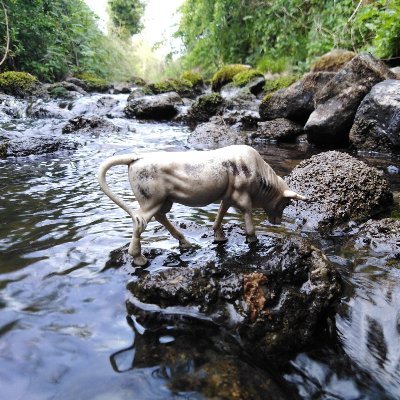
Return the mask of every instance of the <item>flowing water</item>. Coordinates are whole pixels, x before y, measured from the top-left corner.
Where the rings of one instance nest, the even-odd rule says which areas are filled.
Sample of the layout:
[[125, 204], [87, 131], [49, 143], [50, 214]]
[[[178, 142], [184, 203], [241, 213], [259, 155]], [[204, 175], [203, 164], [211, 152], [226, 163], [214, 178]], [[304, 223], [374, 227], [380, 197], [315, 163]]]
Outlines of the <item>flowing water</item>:
[[[129, 242], [132, 227], [130, 218], [99, 190], [96, 174], [100, 162], [111, 155], [135, 152], [186, 150], [189, 131], [185, 126], [162, 123], [146, 123], [124, 119], [122, 111], [127, 95], [108, 96], [113, 105], [105, 111], [97, 105], [100, 95], [79, 98], [74, 104], [59, 111], [61, 118], [34, 119], [26, 115], [27, 102], [8, 99], [13, 112], [0, 113], [1, 136], [24, 138], [41, 136], [62, 137], [61, 129], [71, 116], [85, 113], [106, 114], [119, 129], [92, 134], [81, 132], [68, 135], [68, 139], [80, 145], [73, 151], [62, 151], [48, 155], [10, 158], [0, 162], [0, 399], [131, 399], [144, 400], [192, 398], [202, 399], [201, 392], [173, 392], [169, 385], [170, 372], [151, 362], [134, 363], [141, 342], [127, 319], [125, 301], [128, 296], [126, 286], [132, 273], [131, 267], [105, 268], [110, 252]], [[339, 237], [322, 242], [324, 250], [341, 271], [345, 284], [345, 290], [336, 322], [336, 334], [307, 351], [294, 357], [283, 370], [275, 371], [277, 381], [284, 385], [293, 385], [303, 399], [400, 399], [400, 270], [383, 266], [381, 257], [343, 252]], [[289, 173], [302, 159], [310, 157], [314, 151], [305, 145], [278, 146], [271, 144], [260, 147], [266, 159], [281, 176]], [[192, 221], [209, 230], [219, 205], [212, 205], [199, 209], [174, 205], [169, 217], [176, 223]], [[176, 242], [155, 222], [151, 222], [143, 236], [144, 248], [164, 248], [179, 253]], [[125, 168], [115, 167], [108, 173], [110, 186], [124, 198], [134, 200], [129, 190]], [[400, 190], [397, 161], [373, 158], [370, 162], [387, 172], [395, 190]], [[268, 234], [271, 228], [257, 214], [258, 234]], [[200, 246], [212, 246], [200, 236], [203, 231], [189, 238]], [[241, 217], [232, 212], [227, 215], [226, 222], [241, 223]], [[167, 344], [175, 338], [167, 335], [160, 338], [160, 346]]]

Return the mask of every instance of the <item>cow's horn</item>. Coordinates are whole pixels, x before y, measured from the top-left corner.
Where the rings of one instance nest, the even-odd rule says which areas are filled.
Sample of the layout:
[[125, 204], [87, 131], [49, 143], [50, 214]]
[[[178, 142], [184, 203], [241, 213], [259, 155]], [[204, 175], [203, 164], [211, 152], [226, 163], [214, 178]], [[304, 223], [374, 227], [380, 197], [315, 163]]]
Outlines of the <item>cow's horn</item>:
[[286, 198], [289, 198], [299, 200], [306, 201], [308, 200], [307, 197], [301, 195], [291, 190], [284, 190], [283, 196]]

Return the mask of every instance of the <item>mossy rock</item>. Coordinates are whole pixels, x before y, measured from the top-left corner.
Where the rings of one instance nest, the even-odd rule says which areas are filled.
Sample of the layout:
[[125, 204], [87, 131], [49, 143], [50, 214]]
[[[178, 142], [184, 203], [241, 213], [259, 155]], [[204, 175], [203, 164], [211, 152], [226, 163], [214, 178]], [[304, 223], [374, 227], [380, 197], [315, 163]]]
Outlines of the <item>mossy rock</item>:
[[6, 158], [7, 156], [8, 142], [6, 141], [4, 141], [0, 143], [0, 159], [2, 158]]
[[203, 77], [198, 72], [192, 71], [186, 71], [181, 74], [180, 79], [188, 81], [192, 83], [193, 87], [202, 86], [204, 83]]
[[234, 77], [238, 74], [242, 72], [248, 71], [251, 67], [246, 65], [238, 64], [234, 64], [230, 65], [226, 65], [216, 72], [213, 77], [211, 81], [213, 91], [218, 92], [225, 85], [233, 81]]
[[175, 92], [182, 96], [191, 96], [193, 92], [193, 84], [189, 80], [185, 79], [168, 79], [154, 83], [149, 84], [144, 87], [144, 92], [147, 94], [160, 94], [170, 92]]
[[39, 82], [36, 77], [26, 72], [7, 71], [0, 74], [0, 90], [7, 94], [24, 97], [33, 93]]
[[55, 98], [70, 99], [73, 97], [71, 94], [65, 87], [61, 86], [54, 86], [49, 92], [50, 96]]
[[211, 93], [199, 97], [193, 104], [188, 113], [188, 120], [194, 123], [205, 122], [209, 120], [213, 116], [221, 112], [225, 106], [225, 102], [222, 96], [218, 93]]
[[103, 93], [108, 91], [110, 87], [110, 85], [105, 79], [98, 77], [93, 74], [86, 72], [85, 72], [75, 75], [75, 77], [84, 81], [87, 86], [88, 91], [97, 92]]
[[267, 80], [265, 83], [264, 88], [265, 96], [263, 100], [263, 102], [268, 101], [271, 96], [268, 96], [278, 90], [283, 89], [290, 86], [291, 85], [299, 79], [299, 75], [283, 75], [273, 79]]
[[148, 83], [142, 78], [137, 76], [133, 76], [127, 81], [130, 83], [134, 84], [138, 86], [144, 86]]
[[239, 73], [234, 76], [233, 80], [233, 84], [238, 87], [242, 87], [246, 85], [255, 78], [262, 77], [264, 76], [261, 72], [256, 69], [250, 69]]
[[346, 63], [353, 59], [356, 55], [354, 52], [346, 50], [336, 49], [327, 53], [321, 57], [313, 64], [311, 69], [313, 72], [320, 71], [337, 71], [343, 67]]

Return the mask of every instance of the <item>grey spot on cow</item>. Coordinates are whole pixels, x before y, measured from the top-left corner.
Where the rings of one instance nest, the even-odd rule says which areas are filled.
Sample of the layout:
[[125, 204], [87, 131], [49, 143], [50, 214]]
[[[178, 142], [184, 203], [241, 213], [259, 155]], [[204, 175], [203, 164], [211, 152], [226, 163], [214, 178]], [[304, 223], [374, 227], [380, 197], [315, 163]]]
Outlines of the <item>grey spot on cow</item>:
[[138, 180], [142, 181], [146, 181], [154, 179], [157, 177], [158, 169], [153, 165], [148, 168], [144, 168], [139, 171], [138, 174]]
[[245, 164], [242, 164], [241, 166], [241, 170], [245, 176], [245, 177], [249, 178], [251, 175], [251, 173], [248, 168]]
[[149, 199], [151, 198], [151, 195], [148, 189], [149, 188], [146, 188], [139, 184], [138, 186], [138, 190], [139, 192], [144, 198]]
[[232, 174], [236, 176], [239, 175], [239, 170], [235, 162], [230, 160], [228, 161], [224, 161], [222, 164], [223, 166], [229, 170]]

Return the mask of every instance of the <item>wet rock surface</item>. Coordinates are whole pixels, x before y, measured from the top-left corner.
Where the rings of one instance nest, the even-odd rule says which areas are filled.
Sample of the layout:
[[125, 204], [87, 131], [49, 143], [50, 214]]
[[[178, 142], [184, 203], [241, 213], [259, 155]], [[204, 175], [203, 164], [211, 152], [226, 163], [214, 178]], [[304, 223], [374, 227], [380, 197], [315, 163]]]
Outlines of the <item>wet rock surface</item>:
[[335, 73], [329, 72], [312, 72], [304, 75], [301, 79], [285, 89], [278, 90], [262, 102], [259, 110], [261, 120], [273, 120], [279, 118], [284, 118], [303, 123], [305, 123], [310, 115], [315, 110], [314, 98], [317, 91], [324, 87], [335, 75]]
[[195, 148], [213, 148], [220, 147], [232, 144], [243, 144], [247, 143], [248, 139], [247, 135], [234, 130], [227, 124], [225, 122], [221, 116], [212, 117], [209, 122], [202, 123], [197, 126], [194, 131], [189, 134], [188, 143]]
[[62, 133], [66, 134], [70, 134], [76, 132], [82, 133], [83, 132], [94, 134], [102, 132], [118, 131], [120, 129], [105, 118], [94, 116], [79, 116], [71, 119], [68, 122], [62, 129]]
[[[146, 319], [150, 314], [152, 320], [168, 321], [169, 326], [186, 315], [195, 317], [200, 325], [204, 321], [212, 322], [234, 334], [238, 334], [244, 350], [257, 359], [272, 357], [277, 354], [288, 354], [311, 343], [319, 327], [323, 326], [328, 315], [332, 313], [340, 295], [340, 277], [322, 252], [314, 247], [306, 239], [286, 237], [261, 237], [258, 243], [247, 246], [243, 230], [231, 225], [228, 229], [229, 247], [208, 245], [199, 250], [191, 249], [191, 257], [160, 251], [153, 251], [145, 255], [151, 260], [148, 271], [137, 269], [133, 280], [127, 286], [132, 295], [130, 301], [133, 307], [141, 311], [136, 316], [137, 321], [146, 329]], [[108, 267], [120, 265], [127, 261], [124, 255], [126, 248], [111, 255]]]
[[355, 148], [368, 151], [384, 152], [389, 153], [400, 153], [400, 80], [386, 80], [374, 86], [369, 94], [364, 98], [357, 111], [354, 122], [350, 132], [350, 141]]
[[124, 111], [127, 116], [146, 119], [163, 120], [172, 118], [178, 114], [178, 106], [183, 104], [181, 97], [177, 93], [171, 92], [152, 96], [150, 96], [128, 99], [128, 103]]
[[26, 139], [14, 140], [0, 140], [0, 158], [13, 157], [24, 157], [32, 155], [41, 155], [63, 150], [75, 150], [78, 146], [76, 143], [60, 139], [61, 138], [49, 138], [31, 137]]
[[367, 249], [371, 250], [375, 253], [387, 253], [391, 258], [398, 259], [400, 265], [400, 220], [385, 218], [380, 220], [370, 220], [360, 226], [354, 237], [354, 241], [353, 245], [358, 249]]
[[285, 180], [291, 189], [306, 196], [310, 200], [306, 202], [298, 202], [286, 208], [284, 214], [292, 218], [296, 219], [297, 223], [311, 230], [330, 231], [335, 228], [346, 224], [352, 221], [362, 221], [385, 210], [393, 204], [393, 196], [388, 183], [380, 171], [373, 167], [369, 167], [364, 163], [345, 153], [334, 151], [321, 153], [301, 162], [290, 174]]
[[355, 57], [349, 62], [322, 88], [317, 93], [315, 97], [315, 110], [310, 116], [305, 126], [308, 138], [310, 142], [320, 146], [339, 145], [347, 145], [349, 132], [351, 127], [358, 107], [363, 99], [369, 92], [374, 85], [387, 79], [395, 79], [394, 73], [382, 62], [375, 59], [370, 55], [366, 54], [362, 54]]
[[297, 137], [303, 133], [303, 127], [299, 124], [290, 120], [283, 118], [279, 118], [274, 120], [268, 121], [259, 122], [258, 125], [257, 132], [251, 137], [260, 139], [282, 141], [294, 141]]
[[188, 111], [187, 118], [190, 124], [197, 124], [201, 122], [205, 122], [209, 120], [214, 115], [222, 113], [225, 107], [225, 102], [222, 96], [218, 93], [210, 93], [199, 97], [192, 105]]

